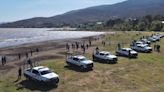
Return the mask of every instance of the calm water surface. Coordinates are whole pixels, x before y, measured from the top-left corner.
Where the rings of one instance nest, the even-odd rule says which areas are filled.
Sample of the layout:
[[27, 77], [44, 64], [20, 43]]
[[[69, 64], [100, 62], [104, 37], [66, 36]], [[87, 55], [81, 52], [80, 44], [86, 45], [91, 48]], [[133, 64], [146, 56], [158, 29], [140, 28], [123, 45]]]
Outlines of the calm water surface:
[[40, 42], [52, 40], [71, 39], [69, 38], [80, 38], [84, 37], [93, 36], [97, 35], [104, 34], [104, 32], [94, 32], [78, 31], [50, 31], [48, 30], [52, 30], [54, 29], [40, 28], [0, 28], [0, 48], [4, 47], [13, 46], [29, 43]]

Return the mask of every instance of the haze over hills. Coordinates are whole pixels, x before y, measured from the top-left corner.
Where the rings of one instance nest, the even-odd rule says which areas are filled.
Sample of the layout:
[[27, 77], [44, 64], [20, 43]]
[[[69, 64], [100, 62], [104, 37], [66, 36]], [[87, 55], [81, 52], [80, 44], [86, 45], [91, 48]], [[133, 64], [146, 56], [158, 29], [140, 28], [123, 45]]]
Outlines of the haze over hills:
[[108, 20], [112, 18], [130, 18], [130, 17], [134, 18], [141, 17], [147, 15], [164, 15], [164, 0], [128, 0], [123, 2], [111, 5], [104, 5], [92, 7], [87, 8], [78, 10], [75, 10], [65, 13], [64, 14], [46, 18], [42, 17], [38, 17], [29, 19], [22, 20], [10, 23], [8, 23], [0, 25], [0, 27], [52, 27], [64, 25], [68, 24], [70, 25], [74, 25], [83, 23], [100, 21], [104, 21]]

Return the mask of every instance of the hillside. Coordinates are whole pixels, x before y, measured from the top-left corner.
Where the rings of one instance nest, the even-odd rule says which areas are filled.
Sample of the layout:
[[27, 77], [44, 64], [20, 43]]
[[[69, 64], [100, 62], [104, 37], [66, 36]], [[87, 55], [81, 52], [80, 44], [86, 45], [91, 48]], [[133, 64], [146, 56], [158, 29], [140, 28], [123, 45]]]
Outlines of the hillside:
[[64, 14], [46, 18], [40, 17], [23, 20], [18, 21], [1, 25], [0, 26], [1, 27], [49, 27], [60, 26], [70, 24], [68, 25], [73, 25], [83, 23], [99, 21], [104, 21], [113, 18], [118, 18], [141, 17], [147, 15], [164, 15], [164, 0], [130, 0], [111, 5], [104, 5], [92, 7], [87, 8], [78, 10], [76, 10], [65, 13]]

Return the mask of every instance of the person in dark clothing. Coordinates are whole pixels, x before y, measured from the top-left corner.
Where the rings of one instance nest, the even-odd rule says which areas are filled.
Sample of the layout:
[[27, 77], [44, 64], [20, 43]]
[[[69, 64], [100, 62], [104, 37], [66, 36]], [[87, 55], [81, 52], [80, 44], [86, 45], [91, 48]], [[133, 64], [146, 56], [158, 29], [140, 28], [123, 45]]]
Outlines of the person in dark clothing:
[[96, 54], [99, 53], [99, 49], [100, 48], [96, 47]]
[[4, 57], [2, 56], [1, 58], [2, 66], [4, 66]]
[[154, 47], [154, 51], [156, 51], [157, 45], [155, 43]]
[[18, 70], [18, 80], [20, 80], [22, 75], [22, 71], [21, 66]]
[[7, 60], [6, 61], [6, 56], [2, 57], [4, 58], [3, 61], [4, 59], [4, 64], [6, 64]]
[[39, 48], [36, 48], [36, 52], [39, 52]]
[[87, 50], [89, 47], [88, 43], [86, 46]]
[[66, 50], [69, 51], [70, 47], [68, 43], [66, 43]]
[[129, 55], [129, 58], [131, 58], [131, 50], [128, 51]]
[[21, 54], [19, 52], [18, 57], [20, 61], [21, 58]]
[[76, 44], [76, 48], [78, 51], [79, 47], [79, 43], [78, 42], [74, 43]]
[[33, 67], [31, 59], [28, 59], [27, 63], [31, 66], [29, 67], [32, 68]]
[[122, 44], [118, 43], [118, 49], [121, 49], [121, 45]]
[[33, 51], [31, 50], [30, 49], [31, 57], [33, 55]]
[[160, 52], [160, 45], [157, 45], [157, 52]]
[[89, 40], [89, 46], [93, 45], [92, 44], [91, 40]]
[[85, 49], [86, 49], [84, 45], [83, 50], [83, 54], [85, 54]]
[[26, 58], [28, 58], [28, 51], [26, 54]]

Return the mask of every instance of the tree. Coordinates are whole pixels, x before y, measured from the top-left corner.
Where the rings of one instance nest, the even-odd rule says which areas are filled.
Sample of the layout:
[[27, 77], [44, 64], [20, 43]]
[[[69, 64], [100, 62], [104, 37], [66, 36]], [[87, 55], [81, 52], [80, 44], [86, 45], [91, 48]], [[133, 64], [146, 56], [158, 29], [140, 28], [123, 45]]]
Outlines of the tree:
[[155, 31], [161, 31], [163, 27], [163, 23], [162, 25], [161, 21], [153, 21], [151, 25], [151, 26], [150, 30]]

